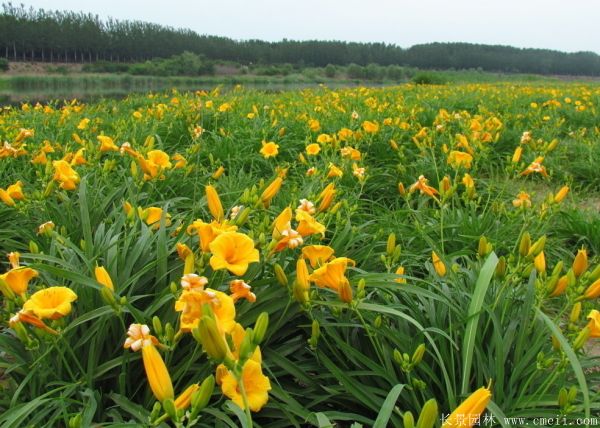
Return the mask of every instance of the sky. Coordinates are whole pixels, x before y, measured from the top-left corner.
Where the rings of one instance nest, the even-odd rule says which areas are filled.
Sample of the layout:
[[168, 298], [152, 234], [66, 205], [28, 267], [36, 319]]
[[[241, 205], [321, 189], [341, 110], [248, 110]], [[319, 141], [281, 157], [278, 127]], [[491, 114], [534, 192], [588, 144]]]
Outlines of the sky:
[[568, 52], [592, 51], [600, 54], [600, 0], [455, 0], [449, 1], [415, 0], [410, 1], [398, 0], [296, 0], [210, 0], [104, 0], [96, 1], [74, 0], [23, 0], [24, 5], [36, 8], [83, 11], [97, 14], [102, 18], [112, 17], [118, 19], [142, 20], [180, 28], [189, 28], [201, 34], [225, 36], [235, 39], [260, 39], [268, 41], [277, 41], [285, 38], [295, 40], [338, 40], [364, 42], [387, 42], [406, 48], [418, 43], [441, 42], [462, 42], [509, 45], [519, 47], [554, 49]]

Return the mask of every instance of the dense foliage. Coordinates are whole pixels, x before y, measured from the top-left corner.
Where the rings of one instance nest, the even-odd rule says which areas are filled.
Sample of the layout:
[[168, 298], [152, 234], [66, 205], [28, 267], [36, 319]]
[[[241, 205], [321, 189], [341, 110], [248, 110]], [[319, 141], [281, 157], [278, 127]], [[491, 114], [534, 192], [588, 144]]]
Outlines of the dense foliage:
[[289, 64], [324, 67], [330, 64], [339, 65], [358, 64], [401, 65], [423, 68], [456, 69], [479, 68], [490, 71], [578, 75], [600, 75], [600, 56], [591, 52], [568, 53], [539, 49], [521, 49], [505, 46], [478, 45], [463, 43], [437, 43], [418, 45], [405, 49], [395, 45], [383, 43], [352, 43], [337, 41], [299, 41], [285, 40], [273, 43], [257, 40], [238, 41], [223, 37], [200, 35], [188, 29], [179, 29], [138, 21], [100, 20], [98, 16], [84, 13], [27, 9], [7, 2], [0, 16], [0, 55], [7, 59], [74, 62], [111, 61], [143, 61], [155, 58], [165, 58], [187, 51], [205, 56], [209, 59], [234, 61], [240, 63]]
[[179, 426], [363, 426], [412, 428], [420, 414], [419, 428], [431, 428], [452, 411], [477, 416], [484, 411], [502, 427], [521, 426], [503, 417], [559, 417], [572, 422], [600, 412], [598, 356], [600, 276], [600, 217], [594, 207], [599, 201], [590, 190], [598, 188], [600, 88], [586, 85], [407, 85], [391, 88], [320, 89], [267, 93], [237, 88], [229, 92], [157, 93], [86, 105], [78, 101], [5, 107], [0, 116], [0, 252], [4, 262], [0, 279], [0, 426], [37, 426]]

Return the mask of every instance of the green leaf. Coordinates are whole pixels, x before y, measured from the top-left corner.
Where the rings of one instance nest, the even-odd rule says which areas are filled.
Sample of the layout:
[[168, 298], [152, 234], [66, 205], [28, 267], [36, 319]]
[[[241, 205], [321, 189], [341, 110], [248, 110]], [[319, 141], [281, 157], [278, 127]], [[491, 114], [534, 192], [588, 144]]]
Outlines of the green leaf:
[[386, 398], [380, 410], [373, 426], [373, 428], [386, 428], [395, 406], [397, 400], [403, 389], [405, 385], [403, 384], [397, 384], [391, 389]]
[[486, 293], [495, 271], [496, 266], [498, 262], [498, 258], [493, 251], [488, 257], [481, 270], [479, 275], [468, 311], [468, 319], [462, 346], [462, 370], [463, 376], [461, 390], [461, 394], [466, 395], [468, 391], [470, 374], [473, 360], [473, 353], [477, 333], [477, 329], [481, 311]]

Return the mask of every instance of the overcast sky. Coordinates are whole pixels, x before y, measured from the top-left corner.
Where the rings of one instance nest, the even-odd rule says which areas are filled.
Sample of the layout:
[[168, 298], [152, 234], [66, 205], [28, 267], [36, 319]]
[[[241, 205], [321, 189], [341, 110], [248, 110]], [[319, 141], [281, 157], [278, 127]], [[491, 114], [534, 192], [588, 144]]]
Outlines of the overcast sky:
[[284, 38], [298, 40], [314, 39], [393, 43], [405, 48], [420, 43], [455, 41], [553, 49], [567, 51], [592, 51], [600, 53], [600, 0], [453, 0], [449, 1], [417, 0], [408, 1], [400, 0], [299, 0], [295, 1], [275, 0], [102, 0], [96, 1], [74, 0], [23, 0], [24, 5], [52, 9], [66, 9], [96, 13], [103, 18], [133, 19], [192, 29], [201, 34], [219, 35], [237, 39], [257, 39], [276, 41]]

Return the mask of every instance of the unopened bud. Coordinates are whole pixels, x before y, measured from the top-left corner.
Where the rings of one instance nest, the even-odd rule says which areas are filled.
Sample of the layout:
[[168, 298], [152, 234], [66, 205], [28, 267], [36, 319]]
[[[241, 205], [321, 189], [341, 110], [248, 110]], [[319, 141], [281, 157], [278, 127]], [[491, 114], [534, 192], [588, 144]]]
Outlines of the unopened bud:
[[495, 269], [495, 274], [497, 278], [503, 278], [506, 272], [506, 260], [504, 256], [501, 256], [498, 260], [498, 262]]
[[222, 335], [219, 333], [218, 328], [214, 319], [203, 315], [197, 328], [196, 327], [197, 333], [193, 336], [199, 338], [203, 348], [210, 357], [219, 363], [224, 360], [227, 354], [227, 346]]
[[589, 327], [585, 326], [579, 334], [575, 340], [573, 344], [573, 349], [576, 351], [582, 348], [587, 341], [591, 333]]
[[263, 340], [267, 331], [269, 322], [269, 316], [267, 312], [262, 312], [258, 317], [255, 323], [254, 329], [253, 340], [256, 345], [259, 345]]
[[527, 256], [531, 256], [535, 257], [543, 251], [546, 241], [546, 237], [545, 235], [540, 238], [532, 245], [531, 246], [528, 252]]
[[394, 252], [396, 245], [396, 237], [394, 233], [390, 233], [387, 240], [386, 253], [387, 251], [388, 256], [392, 256]]
[[526, 257], [529, 252], [531, 245], [531, 238], [529, 233], [525, 231], [523, 235], [522, 235], [519, 247], [519, 252], [521, 256]]
[[415, 428], [415, 423], [414, 418], [411, 412], [409, 411], [408, 411], [404, 413], [403, 418], [403, 427], [406, 428]]
[[421, 411], [417, 424], [416, 428], [433, 428], [438, 419], [438, 407], [436, 399], [429, 399], [424, 405]]
[[559, 392], [558, 399], [558, 403], [560, 408], [563, 408], [567, 406], [568, 402], [568, 392], [566, 388], [562, 387]]
[[174, 401], [172, 398], [168, 398], [163, 401], [163, 408], [165, 412], [172, 419], [170, 420], [176, 421], [178, 420], [177, 411]]
[[29, 249], [30, 253], [34, 254], [38, 254], [39, 252], [39, 248], [37, 244], [33, 241], [29, 241]]
[[481, 236], [479, 240], [478, 249], [478, 253], [479, 257], [484, 257], [486, 254], [487, 256], [487, 244], [488, 244], [487, 240], [485, 236]]
[[210, 375], [203, 381], [199, 388], [192, 397], [192, 412], [198, 412], [203, 409], [207, 406], [210, 399], [214, 390], [215, 383], [215, 379], [213, 375]]
[[413, 354], [411, 360], [411, 364], [416, 365], [417, 365], [421, 362], [424, 355], [426, 349], [425, 344], [420, 344], [416, 349]]
[[158, 316], [154, 316], [152, 319], [152, 322], [153, 328], [157, 335], [161, 336], [163, 333], [163, 328], [162, 323], [159, 317]]
[[288, 280], [286, 275], [282, 267], [277, 263], [274, 266], [274, 270], [275, 276], [280, 285], [287, 287], [288, 283]]
[[578, 303], [575, 303], [570, 314], [570, 322], [572, 323], [576, 323], [579, 319], [581, 313], [582, 307], [582, 306], [581, 302], [576, 302]]

